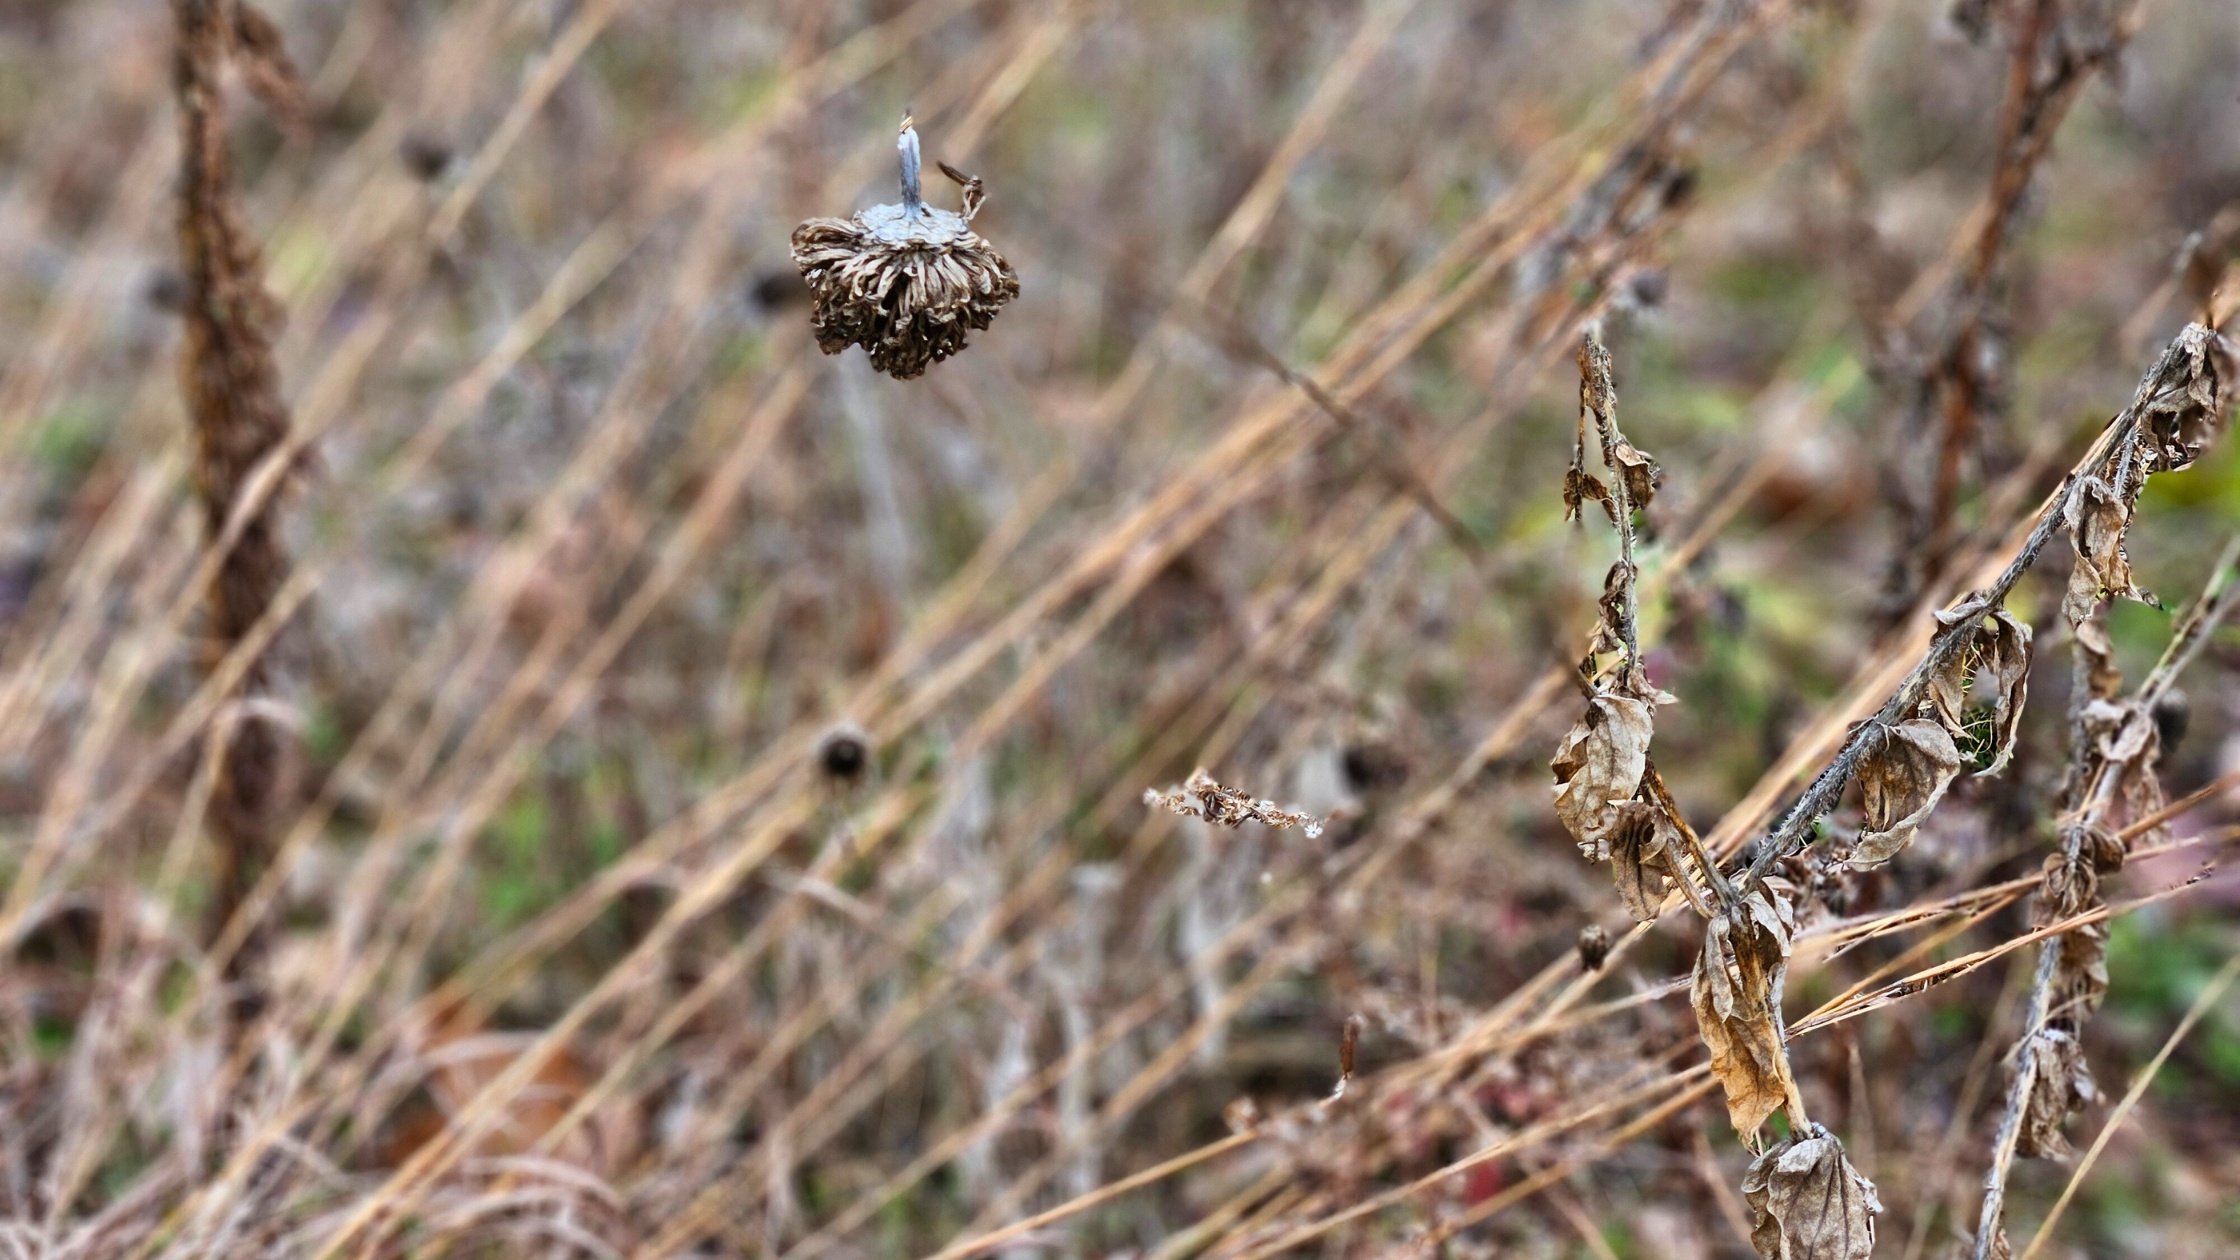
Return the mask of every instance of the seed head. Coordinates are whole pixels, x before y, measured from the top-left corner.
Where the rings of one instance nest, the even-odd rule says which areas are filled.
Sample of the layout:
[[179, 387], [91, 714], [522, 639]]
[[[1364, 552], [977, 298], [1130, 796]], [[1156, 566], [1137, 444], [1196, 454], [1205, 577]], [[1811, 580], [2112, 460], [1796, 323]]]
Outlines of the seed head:
[[898, 141], [902, 178], [903, 204], [875, 206], [846, 219], [823, 217], [805, 220], [792, 234], [792, 255], [815, 301], [810, 324], [824, 353], [835, 354], [861, 344], [876, 370], [906, 380], [966, 347], [969, 331], [988, 329], [997, 311], [1020, 292], [1012, 265], [968, 226], [984, 198], [981, 182], [944, 165], [941, 169], [966, 187], [962, 215], [925, 206], [919, 190], [919, 146], [912, 119], [906, 113]]
[[862, 776], [870, 759], [868, 735], [853, 723], [843, 723], [826, 732], [819, 741], [816, 754], [819, 767], [830, 780], [843, 784], [852, 784]]
[[1580, 929], [1577, 938], [1577, 949], [1583, 967], [1589, 971], [1600, 971], [1607, 959], [1611, 948], [1611, 942], [1606, 930], [1598, 924], [1589, 923]]

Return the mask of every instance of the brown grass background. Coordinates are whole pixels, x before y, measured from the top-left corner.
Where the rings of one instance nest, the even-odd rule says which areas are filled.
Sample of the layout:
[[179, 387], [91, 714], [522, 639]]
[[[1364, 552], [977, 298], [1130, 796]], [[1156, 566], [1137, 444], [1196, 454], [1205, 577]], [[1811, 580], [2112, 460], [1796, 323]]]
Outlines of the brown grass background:
[[[1547, 768], [1615, 542], [1561, 520], [1580, 325], [1601, 320], [1628, 434], [1662, 461], [1666, 487], [1643, 524], [1643, 645], [1661, 687], [1656, 760], [1698, 828], [1737, 847], [1765, 825], [1917, 654], [1929, 610], [1972, 581], [2210, 295], [2240, 241], [2240, 13], [2222, 0], [2146, 2], [2121, 56], [2084, 76], [2041, 162], [2002, 158], [2011, 45], [2032, 22], [2104, 26], [2119, 2], [2017, 0], [1978, 41], [1928, 0], [1212, 0], [276, 0], [267, 7], [302, 78], [302, 117], [260, 108], [235, 66], [220, 85], [240, 218], [285, 317], [271, 341], [292, 444], [248, 475], [277, 505], [255, 626], [210, 615], [215, 554], [179, 363], [197, 289], [181, 255], [171, 14], [151, 0], [0, 1], [0, 1256], [633, 1255], [1748, 1256], [1742, 1149], [1705, 1086], [1685, 985], [1699, 930], [1679, 914], [1640, 936], [1550, 812]], [[2029, 979], [2028, 894], [2053, 832], [2068, 682], [2059, 549], [2013, 600], [2041, 653], [2017, 763], [1955, 790], [1903, 857], [1810, 903], [1787, 994], [1799, 1082], [1882, 1196], [1879, 1256], [1965, 1254]], [[1024, 292], [966, 352], [909, 383], [816, 352], [786, 241], [796, 222], [892, 199], [894, 120], [909, 106], [935, 158], [987, 180], [978, 229], [1018, 267]], [[2044, 1243], [2057, 1257], [2240, 1255], [2240, 1007], [2226, 988], [2171, 1051]], [[2081, 1149], [2240, 944], [2229, 879], [2169, 891], [2228, 846], [2229, 801], [2212, 793], [2111, 884], [2110, 998], [2084, 1041], [2106, 1097], [2071, 1127]], [[2204, 586], [2240, 520], [2240, 452], [2151, 483], [2129, 549], [2142, 583], [2176, 608]], [[2173, 797], [2240, 770], [2240, 636], [2220, 631], [2181, 681], [2160, 773]], [[1206, 827], [1141, 803], [1202, 764], [1222, 781], [1332, 819], [1323, 833]], [[278, 732], [264, 880], [229, 893], [234, 782], [222, 752], [241, 731]], [[2008, 1212], [2019, 1252], [2075, 1168], [2022, 1160]], [[2162, 651], [2171, 613], [2128, 603], [2110, 621], [2133, 676]], [[1965, 322], [1965, 424], [1914, 407]], [[1624, 942], [1599, 975], [1574, 960], [1590, 922]], [[1332, 1104], [1342, 1026], [1359, 1015], [1358, 1071]], [[868, 749], [860, 774], [826, 769], [836, 729]], [[1959, 958], [1946, 983], [1842, 1004]]]

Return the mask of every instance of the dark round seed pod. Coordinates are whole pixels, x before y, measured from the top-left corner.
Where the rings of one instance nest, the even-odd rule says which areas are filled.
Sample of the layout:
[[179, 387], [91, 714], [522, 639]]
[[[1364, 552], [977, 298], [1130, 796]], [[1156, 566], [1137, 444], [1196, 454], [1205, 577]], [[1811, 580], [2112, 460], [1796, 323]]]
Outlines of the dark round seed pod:
[[444, 175], [453, 161], [454, 151], [448, 142], [424, 132], [414, 131], [409, 133], [399, 142], [398, 157], [413, 177], [424, 183], [433, 183]]
[[868, 738], [860, 728], [850, 724], [831, 729], [820, 739], [816, 753], [818, 768], [827, 778], [840, 783], [851, 784], [860, 779], [869, 765], [870, 753]]
[[2158, 734], [2161, 756], [2168, 759], [2184, 737], [2190, 723], [2191, 707], [2189, 697], [2183, 692], [2172, 688], [2157, 699], [2151, 710]]
[[1611, 942], [1607, 932], [1598, 924], [1590, 923], [1580, 929], [1577, 938], [1577, 949], [1582, 966], [1589, 971], [1601, 970], [1610, 952]]

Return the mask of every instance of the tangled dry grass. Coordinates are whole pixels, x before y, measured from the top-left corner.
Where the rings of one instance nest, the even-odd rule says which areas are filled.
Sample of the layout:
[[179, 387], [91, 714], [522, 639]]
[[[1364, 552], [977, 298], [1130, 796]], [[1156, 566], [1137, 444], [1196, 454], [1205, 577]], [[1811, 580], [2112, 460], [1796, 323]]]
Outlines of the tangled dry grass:
[[[2218, 5], [2095, 0], [1650, 0], [1428, 5], [1409, 0], [803, 0], [799, 3], [86, 0], [0, 12], [0, 1233], [0, 1256], [2226, 1256], [2240, 1253], [2240, 937], [2228, 861], [2240, 764], [2240, 443], [2230, 441], [2240, 230], [2240, 32]], [[961, 214], [904, 205], [821, 219], [889, 196], [905, 102], [964, 191]]]

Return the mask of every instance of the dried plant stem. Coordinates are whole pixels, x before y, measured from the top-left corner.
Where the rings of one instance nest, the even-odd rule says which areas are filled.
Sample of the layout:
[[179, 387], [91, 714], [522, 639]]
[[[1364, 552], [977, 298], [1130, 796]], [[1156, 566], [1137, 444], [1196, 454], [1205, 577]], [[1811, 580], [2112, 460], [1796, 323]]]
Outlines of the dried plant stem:
[[[279, 594], [290, 570], [270, 498], [252, 506], [245, 501], [250, 482], [269, 454], [286, 444], [289, 424], [272, 349], [279, 308], [263, 287], [259, 255], [240, 218], [228, 149], [220, 79], [236, 16], [225, 0], [172, 0], [177, 31], [174, 70], [182, 137], [177, 230], [186, 289], [182, 389], [195, 444], [194, 480], [209, 537], [233, 539], [208, 588], [208, 658], [214, 664], [253, 633]], [[280, 731], [268, 717], [251, 711], [238, 722], [219, 724], [211, 738], [231, 740], [219, 759], [210, 817], [217, 841], [214, 893], [207, 918], [211, 935], [221, 932], [244, 902], [270, 856], [285, 753]], [[243, 667], [237, 698], [255, 697], [270, 688], [269, 663], [259, 656]], [[228, 966], [229, 979], [256, 966], [255, 949], [245, 949]]]

